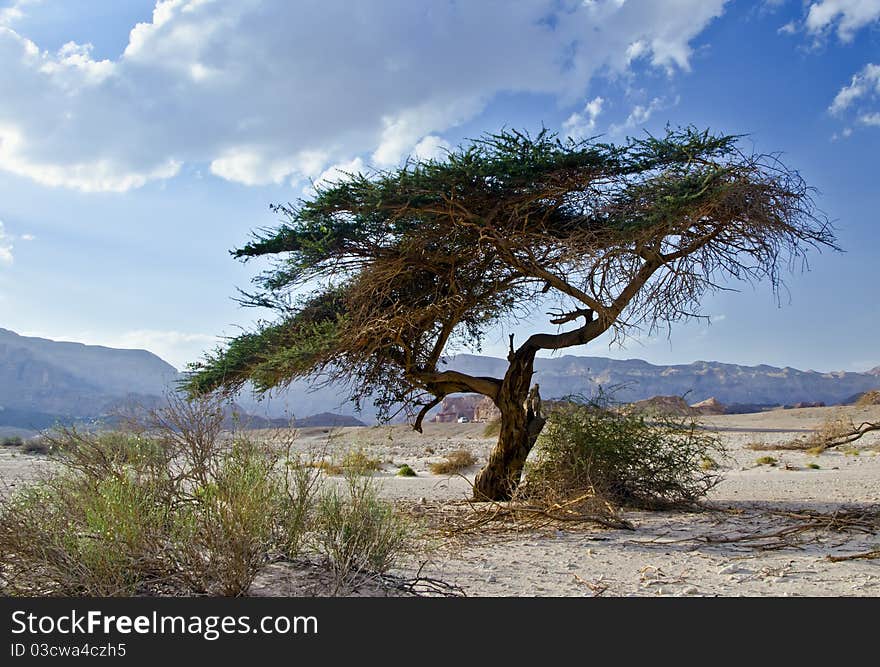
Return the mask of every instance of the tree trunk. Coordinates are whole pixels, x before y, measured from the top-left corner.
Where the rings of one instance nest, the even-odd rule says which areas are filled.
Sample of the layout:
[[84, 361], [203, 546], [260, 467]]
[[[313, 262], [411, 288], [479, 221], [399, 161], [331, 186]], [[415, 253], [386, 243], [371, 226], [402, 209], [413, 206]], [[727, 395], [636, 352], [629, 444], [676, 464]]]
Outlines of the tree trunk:
[[521, 351], [513, 357], [499, 392], [496, 404], [501, 413], [500, 432], [498, 442], [491, 452], [488, 463], [477, 476], [474, 487], [474, 499], [478, 501], [504, 501], [510, 499], [519, 484], [525, 462], [546, 421], [541, 414], [541, 404], [537, 385], [529, 392], [533, 371], [534, 351]]

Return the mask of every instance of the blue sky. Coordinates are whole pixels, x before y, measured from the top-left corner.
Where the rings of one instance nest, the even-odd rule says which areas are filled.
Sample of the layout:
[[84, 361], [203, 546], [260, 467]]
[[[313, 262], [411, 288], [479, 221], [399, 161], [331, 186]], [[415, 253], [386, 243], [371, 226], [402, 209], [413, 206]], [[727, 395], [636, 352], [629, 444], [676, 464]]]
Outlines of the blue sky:
[[[843, 254], [813, 254], [809, 272], [791, 274], [779, 303], [766, 284], [711, 296], [703, 304], [712, 321], [674, 326], [670, 336], [640, 336], [620, 348], [600, 339], [574, 353], [672, 363], [708, 360], [832, 370], [865, 370], [880, 364], [878, 289], [878, 167], [880, 148], [880, 0], [583, 0], [540, 0], [515, 2], [208, 0], [0, 0], [0, 327], [52, 338], [152, 350], [178, 367], [265, 313], [241, 309], [231, 298], [260, 268], [232, 261], [227, 251], [245, 241], [251, 229], [276, 223], [267, 205], [307, 196], [312, 183], [346, 170], [392, 167], [410, 154], [425, 156], [502, 126], [618, 140], [672, 123], [748, 135], [744, 145], [761, 152], [778, 152], [818, 190], [817, 202], [835, 223]], [[491, 333], [483, 352], [500, 354], [507, 332]], [[548, 326], [540, 318], [517, 329], [521, 334]]]

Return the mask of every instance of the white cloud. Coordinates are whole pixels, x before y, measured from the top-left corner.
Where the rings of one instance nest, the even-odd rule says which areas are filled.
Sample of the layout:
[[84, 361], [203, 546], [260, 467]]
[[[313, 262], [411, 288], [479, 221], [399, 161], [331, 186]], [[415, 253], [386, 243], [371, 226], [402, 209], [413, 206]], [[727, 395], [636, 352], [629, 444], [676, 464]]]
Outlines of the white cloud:
[[810, 3], [805, 23], [806, 29], [811, 33], [818, 36], [835, 29], [839, 39], [845, 42], [850, 41], [858, 30], [880, 20], [880, 0], [822, 0]]
[[[838, 92], [828, 109], [831, 114], [841, 117], [853, 110], [856, 123], [866, 126], [880, 126], [880, 112], [876, 109], [880, 101], [880, 65], [869, 63], [859, 72], [853, 76], [851, 82]], [[845, 130], [844, 136], [848, 136]]]
[[868, 63], [860, 72], [853, 76], [850, 84], [844, 87], [838, 92], [829, 108], [830, 113], [837, 115], [848, 109], [856, 102], [870, 96], [880, 95], [880, 65]]
[[677, 98], [669, 104], [664, 98], [656, 97], [646, 104], [639, 104], [634, 106], [623, 123], [612, 125], [610, 130], [612, 134], [616, 134], [628, 130], [644, 126], [656, 112], [668, 108], [677, 104], [679, 100]]
[[221, 342], [220, 337], [212, 335], [174, 331], [148, 330], [133, 330], [114, 336], [107, 337], [104, 342], [100, 343], [108, 346], [129, 349], [147, 349], [179, 369], [185, 368], [186, 364], [200, 359], [204, 352], [211, 349]]
[[596, 122], [599, 116], [602, 112], [605, 101], [602, 97], [596, 97], [585, 105], [583, 112], [577, 112], [572, 114], [563, 124], [563, 128], [567, 136], [577, 141], [588, 138], [593, 134], [596, 127]]
[[0, 265], [10, 265], [13, 261], [13, 257], [12, 250], [13, 252], [12, 239], [5, 231], [4, 225], [2, 221], [0, 221]]
[[453, 149], [452, 145], [442, 138], [435, 135], [428, 135], [416, 144], [412, 153], [413, 158], [420, 161], [437, 160], [441, 159], [449, 152]]
[[478, 115], [498, 93], [545, 93], [568, 105], [587, 94], [591, 79], [599, 73], [620, 74], [636, 58], [662, 69], [688, 69], [692, 40], [723, 10], [726, 0], [627, 0], [596, 0], [581, 4], [542, 0], [519, 4], [497, 1], [446, 3], [388, 0], [365, 7], [342, 0], [296, 4], [281, 0], [164, 0], [157, 2], [151, 20], [132, 27], [124, 54], [113, 60], [96, 60], [90, 45], [71, 42], [49, 53], [7, 25], [0, 27], [0, 168], [47, 185], [94, 191], [122, 191], [176, 175], [184, 164], [208, 165], [215, 176], [249, 185], [302, 181], [354, 156], [368, 156], [377, 167], [392, 165], [413, 152], [441, 146], [433, 137]]
[[36, 239], [35, 235], [29, 234], [22, 234], [19, 238], [23, 241], [35, 241]]
[[322, 186], [331, 185], [340, 180], [345, 179], [348, 175], [362, 173], [368, 170], [362, 158], [358, 157], [346, 162], [341, 162], [333, 165], [323, 171], [314, 179], [310, 185], [303, 188], [303, 194], [310, 195], [314, 193], [314, 191]]
[[9, 25], [21, 19], [26, 15], [25, 8], [29, 5], [35, 5], [43, 0], [14, 0], [6, 7], [0, 8], [0, 26]]

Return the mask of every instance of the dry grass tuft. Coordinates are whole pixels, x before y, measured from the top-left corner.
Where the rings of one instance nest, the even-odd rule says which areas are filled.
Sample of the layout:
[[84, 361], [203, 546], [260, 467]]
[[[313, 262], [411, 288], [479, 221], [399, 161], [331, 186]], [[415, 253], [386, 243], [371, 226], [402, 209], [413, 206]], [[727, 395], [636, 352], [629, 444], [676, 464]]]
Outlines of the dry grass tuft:
[[476, 463], [476, 458], [469, 450], [463, 449], [458, 449], [444, 455], [445, 460], [440, 462], [436, 462], [429, 465], [430, 471], [436, 475], [451, 475], [466, 469], [472, 466]]
[[861, 395], [857, 400], [854, 405], [860, 407], [880, 405], [880, 389], [875, 390], [870, 390]]

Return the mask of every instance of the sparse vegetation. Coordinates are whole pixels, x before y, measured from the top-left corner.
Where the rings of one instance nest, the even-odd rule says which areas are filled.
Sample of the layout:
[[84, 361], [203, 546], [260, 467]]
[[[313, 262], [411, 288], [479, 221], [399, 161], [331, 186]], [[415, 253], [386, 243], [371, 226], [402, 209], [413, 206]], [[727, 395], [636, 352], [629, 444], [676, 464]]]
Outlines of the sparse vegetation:
[[363, 449], [353, 449], [346, 452], [343, 456], [340, 465], [344, 470], [362, 474], [367, 474], [381, 470], [382, 464], [380, 459], [370, 455]]
[[817, 470], [822, 469], [820, 465], [814, 462], [808, 462], [805, 466], [809, 469]]
[[305, 552], [325, 555], [342, 579], [352, 572], [385, 571], [399, 554], [408, 534], [389, 505], [380, 501], [368, 477], [369, 457], [349, 459], [344, 494], [335, 486], [319, 492], [317, 469], [308, 462], [290, 455], [290, 440], [259, 442], [242, 433], [222, 433], [222, 412], [212, 400], [199, 406], [172, 404], [152, 421], [153, 430], [94, 432], [60, 429], [45, 438], [59, 454], [59, 471], [11, 495], [0, 503], [0, 593], [10, 595], [47, 595], [126, 596], [138, 594], [204, 594], [233, 596], [245, 594], [259, 568], [273, 559], [293, 559]]
[[43, 435], [39, 435], [22, 441], [18, 451], [31, 455], [48, 455], [54, 453], [54, 444]]
[[858, 407], [862, 407], [880, 405], [880, 389], [866, 391], [857, 399], [854, 405]]
[[720, 466], [716, 460], [709, 456], [704, 456], [700, 461], [700, 468], [707, 471], [710, 470], [717, 470]]
[[775, 457], [769, 456], [764, 456], [756, 459], [756, 464], [758, 465], [777, 466], [778, 461]]
[[339, 459], [333, 458], [320, 458], [308, 464], [330, 476], [340, 476], [349, 471], [365, 475], [381, 470], [383, 464], [379, 458], [369, 455], [363, 448], [346, 451]]
[[483, 436], [487, 438], [497, 437], [500, 433], [501, 427], [501, 421], [500, 417], [491, 420], [487, 422], [483, 430]]
[[337, 590], [356, 577], [386, 573], [407, 549], [413, 535], [407, 521], [395, 511], [391, 505], [378, 497], [378, 488], [371, 478], [349, 471], [345, 475], [345, 484], [341, 486], [334, 485], [322, 491], [318, 499], [315, 514], [315, 528], [314, 539], [316, 548], [326, 559], [334, 575]]
[[720, 481], [720, 476], [709, 471], [704, 463], [725, 454], [717, 435], [699, 428], [695, 420], [686, 416], [657, 415], [648, 420], [644, 415], [618, 409], [603, 398], [589, 402], [573, 402], [555, 409], [539, 440], [534, 458], [527, 463], [524, 489], [519, 497], [558, 505], [580, 499], [597, 507], [611, 505], [616, 506], [661, 507], [691, 503], [702, 497]]
[[417, 473], [407, 464], [404, 464], [400, 466], [396, 475], [400, 477], [416, 477]]
[[429, 464], [429, 470], [436, 475], [449, 475], [457, 473], [470, 467], [476, 463], [476, 459], [470, 450], [463, 449], [458, 449], [444, 455], [444, 460], [442, 461]]
[[24, 440], [19, 436], [8, 436], [0, 440], [0, 446], [9, 447], [18, 447], [22, 445]]

